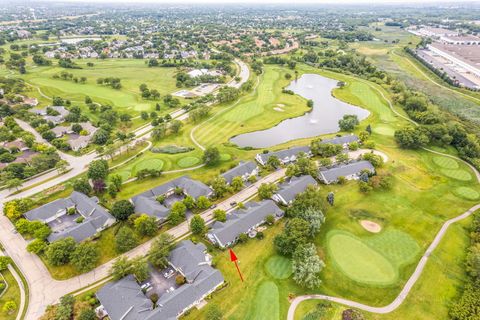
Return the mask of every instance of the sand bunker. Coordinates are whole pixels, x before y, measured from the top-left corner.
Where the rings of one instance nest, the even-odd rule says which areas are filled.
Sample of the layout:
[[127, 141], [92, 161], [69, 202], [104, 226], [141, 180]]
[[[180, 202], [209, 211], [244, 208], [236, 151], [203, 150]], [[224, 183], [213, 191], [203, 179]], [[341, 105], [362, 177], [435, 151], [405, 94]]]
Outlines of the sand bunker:
[[375, 233], [377, 233], [381, 231], [382, 230], [381, 226], [377, 223], [367, 220], [361, 220], [360, 223], [364, 229], [365, 229], [370, 232]]
[[284, 106], [285, 108], [285, 104], [283, 104], [279, 103], [278, 105], [277, 103], [277, 107], [283, 108]]
[[284, 112], [285, 111], [281, 108], [276, 107], [272, 108], [276, 111], [280, 112]]

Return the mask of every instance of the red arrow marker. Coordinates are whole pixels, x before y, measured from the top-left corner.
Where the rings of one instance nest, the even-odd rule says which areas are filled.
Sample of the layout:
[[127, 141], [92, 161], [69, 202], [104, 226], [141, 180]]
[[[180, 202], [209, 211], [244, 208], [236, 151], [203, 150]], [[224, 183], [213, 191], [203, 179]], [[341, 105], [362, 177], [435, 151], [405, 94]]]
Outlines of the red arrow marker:
[[229, 249], [230, 257], [231, 262], [234, 262], [239, 275], [242, 282], [244, 281], [242, 274], [238, 266], [238, 259], [233, 250], [231, 249]]

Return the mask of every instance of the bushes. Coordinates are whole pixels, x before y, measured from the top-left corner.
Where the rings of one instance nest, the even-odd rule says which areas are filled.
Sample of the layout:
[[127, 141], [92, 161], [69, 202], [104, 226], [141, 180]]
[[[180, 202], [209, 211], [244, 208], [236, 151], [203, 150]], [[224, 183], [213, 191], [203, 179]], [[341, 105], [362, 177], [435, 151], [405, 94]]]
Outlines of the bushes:
[[152, 151], [150, 152], [157, 153], [173, 154], [184, 153], [189, 152], [194, 150], [194, 148], [192, 147], [185, 147], [172, 145], [168, 145], [168, 146], [157, 147], [153, 147], [149, 150]]

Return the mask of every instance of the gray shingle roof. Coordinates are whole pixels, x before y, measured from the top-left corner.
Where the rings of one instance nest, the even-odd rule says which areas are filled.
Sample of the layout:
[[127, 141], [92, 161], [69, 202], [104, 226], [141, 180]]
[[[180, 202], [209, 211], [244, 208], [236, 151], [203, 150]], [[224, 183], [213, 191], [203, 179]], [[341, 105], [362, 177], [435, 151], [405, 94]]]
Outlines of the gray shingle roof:
[[258, 154], [258, 155], [261, 159], [263, 163], [266, 163], [271, 156], [275, 156], [279, 158], [280, 160], [286, 158], [286, 157], [290, 157], [294, 155], [298, 155], [301, 152], [308, 153], [312, 152], [309, 146], [298, 146], [300, 147], [295, 147], [288, 149], [278, 151], [274, 152], [262, 153]]
[[205, 260], [205, 253], [206, 247], [202, 244], [194, 244], [189, 240], [184, 240], [178, 244], [174, 250], [170, 253], [169, 261], [178, 268], [191, 270], [191, 274], [195, 276], [187, 283], [174, 290], [161, 295], [156, 309], [150, 310], [151, 303], [142, 292], [140, 287], [132, 276], [128, 276], [116, 282], [109, 283], [102, 287], [97, 293], [97, 297], [109, 315], [111, 320], [158, 320], [162, 319], [167, 320], [176, 319], [178, 315], [224, 282], [224, 279], [221, 273], [207, 264], [202, 264]]
[[151, 312], [153, 305], [150, 299], [147, 298], [142, 292], [140, 287], [133, 276], [129, 275], [116, 282], [110, 282], [103, 286], [96, 294], [98, 298], [112, 320], [138, 320], [145, 319]]
[[315, 179], [309, 175], [305, 175], [298, 177], [293, 177], [287, 182], [281, 184], [277, 194], [279, 194], [287, 203], [295, 199], [296, 195], [302, 192], [306, 189], [308, 185], [318, 185]]
[[70, 207], [75, 206], [75, 203], [69, 198], [61, 198], [36, 208], [29, 211], [24, 214], [25, 218], [31, 221], [35, 220], [39, 220], [43, 222], [53, 216], [60, 211], [65, 210]]
[[145, 320], [170, 319], [174, 319], [186, 309], [202, 297], [223, 283], [224, 279], [221, 272], [207, 265], [199, 267], [198, 275], [194, 282], [185, 284], [175, 290], [161, 296], [158, 302], [158, 307], [145, 318]]
[[170, 254], [169, 259], [170, 263], [177, 269], [181, 271], [187, 279], [188, 281], [192, 281], [196, 277], [198, 273], [198, 269], [200, 265], [207, 263], [205, 253], [206, 247], [203, 243], [194, 244], [190, 241], [182, 241]]
[[352, 135], [345, 135], [340, 137], [336, 137], [322, 140], [322, 143], [327, 144], [342, 144], [354, 142], [359, 141], [359, 139], [356, 135], [350, 134]]
[[264, 221], [267, 216], [271, 214], [275, 216], [284, 212], [271, 200], [265, 200], [260, 202], [250, 202], [245, 205], [246, 209], [238, 209], [227, 215], [227, 220], [224, 222], [217, 221], [213, 224], [212, 229], [209, 233], [216, 236], [223, 246], [229, 243], [233, 243], [240, 234], [248, 232], [250, 228]]
[[156, 218], [160, 220], [165, 220], [168, 216], [170, 209], [159, 203], [155, 198], [142, 196], [140, 195], [132, 198], [134, 205], [136, 213], [143, 213]]
[[328, 169], [320, 169], [319, 173], [321, 179], [328, 183], [336, 181], [340, 176], [346, 177], [351, 175], [360, 173], [363, 170], [368, 170], [371, 172], [375, 172], [373, 165], [368, 161], [363, 160], [354, 162], [342, 165]]
[[136, 198], [141, 196], [146, 197], [156, 197], [164, 194], [177, 187], [182, 188], [187, 194], [193, 196], [191, 197], [197, 198], [200, 196], [209, 196], [212, 192], [211, 188], [206, 185], [198, 180], [193, 180], [187, 176], [183, 176], [176, 179], [172, 180], [154, 188], [140, 194], [132, 198], [133, 201]]
[[108, 221], [114, 221], [114, 217], [96, 202], [96, 198], [91, 198], [82, 193], [75, 191], [73, 191], [69, 198], [65, 198], [59, 199], [27, 212], [23, 215], [29, 220], [39, 220], [43, 222], [55, 217], [60, 211], [65, 211], [67, 208], [75, 206], [78, 213], [84, 217], [84, 221], [59, 232], [51, 234], [48, 239], [51, 242], [61, 238], [72, 237], [79, 242], [84, 240], [96, 234], [97, 230], [103, 228]]
[[256, 165], [254, 161], [250, 161], [246, 162], [241, 162], [235, 167], [227, 171], [224, 174], [220, 175], [230, 184], [232, 181], [234, 177], [241, 176], [245, 175], [250, 173], [257, 168], [257, 163]]

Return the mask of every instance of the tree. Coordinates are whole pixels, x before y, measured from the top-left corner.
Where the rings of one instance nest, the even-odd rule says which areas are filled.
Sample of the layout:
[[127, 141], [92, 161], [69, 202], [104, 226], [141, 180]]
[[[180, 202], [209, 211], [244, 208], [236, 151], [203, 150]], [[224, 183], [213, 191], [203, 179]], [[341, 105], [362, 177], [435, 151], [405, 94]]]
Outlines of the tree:
[[328, 202], [332, 207], [334, 204], [334, 194], [333, 192], [329, 192], [327, 196], [327, 200]]
[[308, 222], [300, 218], [293, 218], [287, 222], [284, 230], [282, 234], [275, 236], [274, 242], [276, 249], [282, 254], [287, 256], [292, 255], [296, 248], [301, 245], [307, 243], [309, 236], [309, 227]]
[[116, 250], [121, 253], [127, 252], [137, 246], [138, 243], [137, 238], [134, 233], [129, 227], [125, 226], [122, 226], [115, 237], [115, 242]]
[[56, 163], [55, 168], [57, 169], [58, 173], [65, 173], [69, 164], [68, 162], [64, 160], [61, 160]]
[[225, 179], [221, 176], [217, 176], [210, 184], [215, 193], [216, 197], [219, 198], [223, 197], [228, 191], [228, 187]]
[[170, 124], [170, 129], [172, 133], [177, 134], [180, 130], [183, 125], [183, 123], [179, 120], [173, 120]]
[[54, 266], [58, 266], [66, 264], [70, 262], [71, 255], [74, 251], [76, 247], [76, 242], [71, 236], [66, 238], [57, 240], [50, 244], [46, 250], [45, 253], [46, 258], [49, 263]]
[[121, 176], [117, 174], [110, 176], [110, 181], [117, 191], [120, 191], [122, 184], [123, 180]]
[[307, 105], [309, 108], [313, 108], [314, 104], [314, 101], [310, 99], [307, 101]]
[[87, 272], [94, 269], [100, 257], [100, 254], [97, 246], [93, 243], [86, 242], [84, 243], [80, 243], [71, 254], [71, 261], [77, 270], [82, 273]]
[[12, 178], [14, 179], [9, 179], [6, 183], [7, 190], [8, 189], [14, 189], [19, 190], [17, 189], [23, 185], [23, 181], [22, 180], [17, 178]]
[[473, 278], [476, 278], [480, 280], [480, 241], [479, 243], [473, 244], [469, 249], [467, 253], [466, 260], [466, 270], [469, 275]]
[[119, 220], [123, 221], [127, 220], [129, 216], [133, 214], [135, 211], [133, 204], [130, 201], [126, 200], [120, 200], [116, 202], [115, 202], [112, 208], [111, 212], [114, 217]]
[[73, 189], [78, 192], [88, 195], [92, 192], [92, 188], [87, 180], [88, 179], [82, 178], [75, 180], [73, 184]]
[[409, 126], [396, 131], [394, 135], [396, 141], [402, 148], [406, 148], [413, 149], [419, 148], [429, 143], [429, 138], [425, 131], [422, 128], [418, 127]]
[[213, 211], [213, 213], [215, 220], [222, 222], [225, 222], [226, 220], [226, 213], [225, 211], [220, 209], [217, 209]]
[[358, 311], [354, 309], [347, 309], [342, 312], [342, 320], [363, 320], [365, 319], [363, 315]]
[[185, 219], [186, 207], [182, 202], [175, 202], [172, 206], [170, 212], [168, 216], [168, 219], [171, 225], [177, 225]]
[[354, 129], [359, 123], [358, 117], [355, 115], [344, 115], [343, 118], [338, 121], [338, 124], [342, 132], [343, 131], [353, 131]]
[[292, 263], [293, 277], [294, 281], [301, 286], [311, 289], [318, 287], [321, 284], [320, 273], [325, 265], [318, 255], [314, 244], [308, 243], [299, 246], [295, 251], [293, 255]]
[[17, 304], [12, 300], [6, 301], [2, 308], [2, 311], [5, 313], [10, 315], [14, 313], [17, 309]]
[[190, 210], [194, 208], [195, 206], [195, 199], [191, 196], [189, 195], [184, 198], [182, 202], [186, 207], [186, 208]]
[[156, 221], [154, 217], [151, 217], [145, 214], [142, 214], [141, 216], [136, 219], [135, 218], [134, 225], [136, 232], [142, 236], [147, 236], [151, 237], [151, 236], [155, 235], [158, 228], [157, 227]]
[[150, 276], [150, 272], [147, 261], [142, 258], [143, 257], [138, 257], [132, 261], [132, 269], [131, 271], [137, 280], [137, 281], [142, 282], [146, 280]]
[[131, 263], [128, 259], [127, 257], [122, 256], [113, 262], [112, 268], [110, 270], [110, 274], [113, 278], [115, 280], [119, 280], [131, 273], [132, 264]]
[[44, 240], [40, 239], [35, 239], [29, 243], [26, 248], [28, 252], [31, 252], [37, 254], [43, 253], [47, 246], [47, 244]]
[[12, 262], [11, 258], [6, 256], [0, 256], [0, 271], [3, 271], [7, 269], [8, 267]]
[[108, 176], [109, 168], [108, 163], [107, 161], [102, 159], [103, 160], [95, 160], [90, 163], [87, 175], [89, 176], [87, 177], [93, 180], [106, 180], [104, 179]]
[[205, 196], [199, 196], [197, 200], [196, 205], [198, 209], [204, 209], [202, 210], [209, 208], [211, 205], [211, 201]]
[[82, 310], [79, 316], [78, 320], [96, 320], [98, 319], [94, 310], [90, 309], [86, 309]]
[[155, 240], [152, 244], [149, 251], [148, 258], [149, 262], [153, 264], [156, 268], [163, 268], [167, 266], [168, 262], [167, 258], [169, 255], [171, 250], [173, 238], [170, 234], [162, 233]]
[[313, 237], [320, 231], [321, 225], [325, 222], [325, 218], [323, 212], [318, 208], [314, 208], [310, 207], [305, 210], [299, 213], [297, 216], [302, 219], [308, 222], [309, 225], [308, 234], [311, 237]]
[[262, 183], [258, 189], [258, 192], [260, 199], [268, 199], [272, 197], [274, 193], [278, 190], [278, 186], [276, 184], [272, 183]]
[[204, 219], [199, 215], [194, 215], [191, 220], [190, 223], [190, 229], [192, 233], [196, 235], [200, 235], [203, 234], [206, 228]]
[[242, 178], [243, 177], [237, 176], [233, 178], [230, 184], [230, 185], [234, 191], [238, 192], [239, 191], [244, 187], [244, 182]]
[[272, 170], [276, 169], [277, 168], [281, 165], [281, 163], [277, 156], [270, 156], [267, 160], [267, 166]]
[[212, 166], [218, 164], [220, 161], [220, 154], [218, 148], [211, 146], [204, 151], [204, 153], [202, 159], [204, 163], [208, 166]]
[[365, 160], [369, 161], [375, 168], [378, 168], [383, 166], [383, 158], [379, 155], [375, 154], [372, 152], [370, 153], [363, 154], [362, 159]]
[[[97, 130], [93, 136], [93, 140], [92, 138], [93, 143], [97, 144], [98, 145], [102, 145], [106, 144], [109, 139], [110, 135], [109, 132], [102, 128], [101, 128]], [[105, 116], [105, 112], [103, 115]]]

